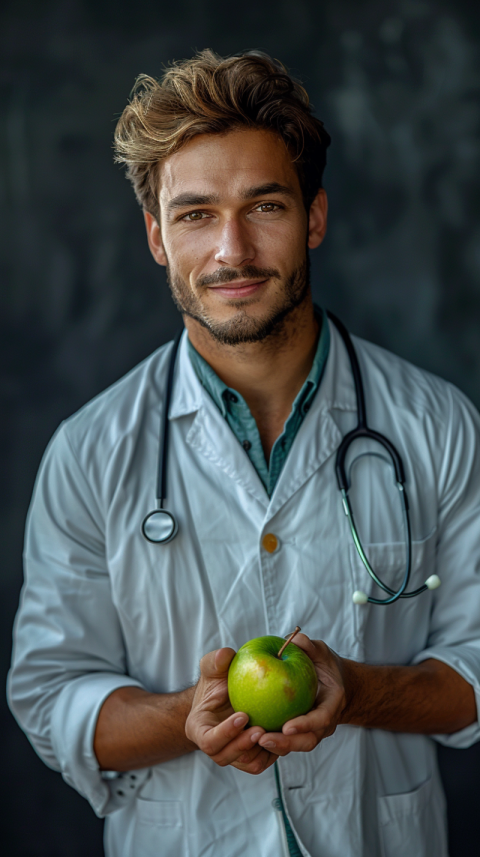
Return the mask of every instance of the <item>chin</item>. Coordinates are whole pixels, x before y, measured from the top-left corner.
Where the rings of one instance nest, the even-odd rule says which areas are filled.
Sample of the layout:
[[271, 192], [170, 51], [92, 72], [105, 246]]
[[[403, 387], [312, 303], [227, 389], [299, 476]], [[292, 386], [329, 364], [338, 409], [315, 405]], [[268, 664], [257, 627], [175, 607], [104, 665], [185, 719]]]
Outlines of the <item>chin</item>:
[[249, 314], [246, 310], [246, 300], [241, 306], [236, 302], [233, 313], [226, 318], [216, 318], [207, 313], [201, 316], [191, 314], [210, 334], [215, 340], [221, 344], [233, 346], [264, 341], [273, 336], [277, 337], [285, 334], [285, 319], [296, 308], [291, 306], [279, 308], [274, 307], [261, 313]]

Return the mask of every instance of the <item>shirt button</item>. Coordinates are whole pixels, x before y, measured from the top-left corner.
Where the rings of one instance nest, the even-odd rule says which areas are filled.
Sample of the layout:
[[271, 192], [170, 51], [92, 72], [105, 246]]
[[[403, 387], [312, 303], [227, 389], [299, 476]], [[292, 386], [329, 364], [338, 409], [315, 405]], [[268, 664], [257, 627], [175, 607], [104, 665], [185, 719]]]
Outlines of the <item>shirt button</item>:
[[252, 445], [251, 442], [247, 439], [242, 442], [242, 444], [243, 448], [248, 452], [251, 448]]
[[278, 547], [278, 540], [276, 536], [271, 533], [267, 533], [263, 538], [262, 543], [263, 547], [267, 552], [271, 553], [275, 552]]
[[230, 391], [227, 391], [227, 397], [230, 402], [234, 403], [238, 403], [238, 396], [234, 393]]

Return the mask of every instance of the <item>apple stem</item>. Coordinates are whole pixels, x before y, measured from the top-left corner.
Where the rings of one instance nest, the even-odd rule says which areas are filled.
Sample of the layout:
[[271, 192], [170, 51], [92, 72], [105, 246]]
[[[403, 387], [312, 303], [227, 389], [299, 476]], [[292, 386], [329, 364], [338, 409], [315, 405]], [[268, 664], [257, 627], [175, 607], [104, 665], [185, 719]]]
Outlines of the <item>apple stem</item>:
[[294, 637], [302, 629], [298, 626], [297, 625], [294, 631], [294, 632], [289, 635], [279, 651], [277, 655], [278, 658], [280, 658], [287, 645], [291, 642]]

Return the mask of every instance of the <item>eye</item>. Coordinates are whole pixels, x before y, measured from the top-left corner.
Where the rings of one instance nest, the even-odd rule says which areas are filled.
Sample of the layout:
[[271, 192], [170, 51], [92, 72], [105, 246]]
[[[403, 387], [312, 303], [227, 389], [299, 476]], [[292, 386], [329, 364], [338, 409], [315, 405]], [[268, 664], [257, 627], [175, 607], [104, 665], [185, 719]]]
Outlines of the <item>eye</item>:
[[199, 211], [195, 211], [185, 214], [181, 219], [188, 222], [197, 222], [204, 218], [207, 215], [203, 212]]
[[268, 203], [263, 203], [259, 204], [255, 210], [260, 211], [263, 213], [268, 213], [272, 212], [281, 208], [281, 206], [276, 203], [270, 202], [266, 202]]

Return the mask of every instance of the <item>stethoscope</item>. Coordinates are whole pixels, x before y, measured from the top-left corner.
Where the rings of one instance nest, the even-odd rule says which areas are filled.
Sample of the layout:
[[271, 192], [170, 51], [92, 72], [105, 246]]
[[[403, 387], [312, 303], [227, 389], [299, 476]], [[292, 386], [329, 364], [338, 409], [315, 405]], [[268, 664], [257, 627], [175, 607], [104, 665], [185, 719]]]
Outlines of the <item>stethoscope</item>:
[[[412, 562], [412, 541], [408, 499], [405, 487], [405, 473], [401, 456], [391, 441], [381, 434], [368, 427], [363, 383], [358, 359], [349, 333], [340, 320], [329, 311], [328, 316], [340, 333], [349, 357], [355, 388], [357, 408], [357, 427], [345, 435], [337, 451], [335, 466], [336, 475], [344, 509], [356, 549], [365, 568], [372, 579], [388, 596], [383, 599], [374, 598], [359, 590], [353, 592], [353, 601], [357, 604], [371, 603], [381, 605], [391, 604], [401, 598], [411, 598], [425, 591], [435, 589], [441, 584], [438, 575], [431, 575], [422, 586], [413, 591], [407, 592]], [[398, 590], [393, 590], [382, 581], [371, 566], [364, 550], [356, 527], [348, 493], [351, 486], [351, 469], [347, 479], [345, 464], [348, 449], [357, 438], [375, 441], [385, 449], [395, 472], [395, 482], [400, 495], [406, 535], [406, 565], [402, 582]], [[174, 340], [169, 363], [165, 401], [161, 423], [156, 494], [156, 509], [148, 513], [142, 523], [142, 533], [149, 542], [163, 544], [170, 542], [178, 533], [178, 523], [173, 513], [164, 507], [167, 494], [167, 467], [169, 432], [169, 413], [177, 354], [182, 334], [181, 330]], [[364, 454], [384, 458], [384, 456], [374, 452]]]

